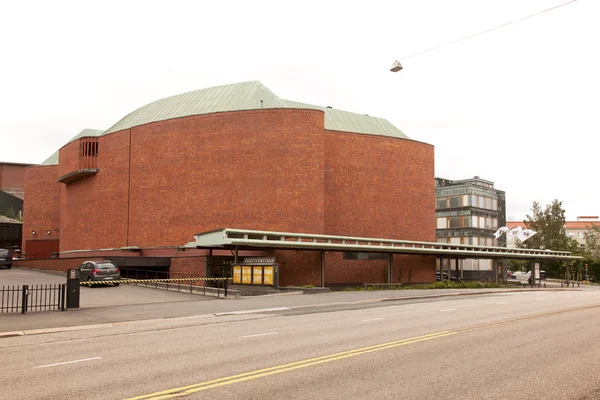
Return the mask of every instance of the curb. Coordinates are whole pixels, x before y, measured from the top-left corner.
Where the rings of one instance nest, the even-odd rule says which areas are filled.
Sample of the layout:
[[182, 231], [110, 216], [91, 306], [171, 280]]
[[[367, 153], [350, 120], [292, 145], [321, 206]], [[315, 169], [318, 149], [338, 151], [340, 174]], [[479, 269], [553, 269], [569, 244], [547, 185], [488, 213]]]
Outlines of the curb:
[[219, 317], [219, 316], [238, 315], [242, 315], [259, 313], [264, 312], [283, 311], [287, 311], [292, 309], [294, 308], [286, 307], [277, 307], [275, 308], [256, 309], [250, 310], [235, 311], [229, 312], [225, 312], [215, 313], [212, 315]]
[[521, 292], [560, 291], [575, 290], [572, 288], [548, 288], [546, 289], [516, 289], [497, 291], [466, 292], [464, 293], [457, 292], [416, 296], [402, 297], [394, 297], [346, 302], [325, 303], [288, 307], [280, 307], [235, 311], [195, 315], [180, 317], [169, 317], [116, 322], [99, 324], [94, 324], [26, 330], [20, 331], [0, 332], [0, 339], [9, 337], [26, 336], [84, 330], [98, 329], [149, 324], [158, 322], [175, 321], [182, 321], [215, 317], [254, 314], [267, 312], [297, 310], [302, 309], [334, 306], [389, 302], [394, 301], [419, 300], [420, 299], [450, 297], [467, 296], [486, 294]]
[[384, 298], [380, 301], [398, 301], [415, 299], [434, 298], [446, 297], [461, 296], [471, 296], [485, 294], [508, 293], [534, 292], [545, 291], [566, 291], [568, 288], [541, 288], [535, 289], [529, 288], [531, 289], [511, 289], [499, 291], [489, 291], [457, 293], [448, 293], [432, 295], [428, 295], [407, 297]]
[[24, 336], [24, 332], [22, 331], [14, 331], [10, 332], [0, 332], [0, 338], [14, 337], [19, 336]]

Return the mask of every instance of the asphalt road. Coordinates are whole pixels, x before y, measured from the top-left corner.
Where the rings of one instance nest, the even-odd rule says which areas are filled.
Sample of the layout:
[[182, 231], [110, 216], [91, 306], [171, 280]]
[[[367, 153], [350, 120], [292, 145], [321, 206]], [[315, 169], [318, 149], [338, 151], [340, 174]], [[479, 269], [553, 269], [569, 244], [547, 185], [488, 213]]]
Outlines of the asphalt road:
[[2, 399], [77, 399], [172, 398], [179, 395], [196, 399], [268, 399], [291, 398], [356, 399], [371, 398], [394, 399], [594, 399], [600, 398], [600, 290], [568, 291], [507, 293], [420, 303], [391, 303], [386, 307], [292, 315], [273, 313], [243, 316], [208, 317], [191, 321], [184, 326], [149, 324], [142, 327], [133, 325], [103, 330], [0, 339]]

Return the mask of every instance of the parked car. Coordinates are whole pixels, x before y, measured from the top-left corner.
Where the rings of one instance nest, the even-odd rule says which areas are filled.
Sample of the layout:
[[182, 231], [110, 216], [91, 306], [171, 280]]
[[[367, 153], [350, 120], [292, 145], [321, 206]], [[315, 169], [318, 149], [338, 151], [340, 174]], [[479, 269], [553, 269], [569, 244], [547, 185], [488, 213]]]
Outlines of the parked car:
[[[78, 268], [80, 272], [80, 281], [104, 282], [109, 283], [121, 280], [120, 270], [113, 262], [104, 260], [102, 261], [87, 261], [81, 264]], [[113, 286], [119, 286], [119, 282], [114, 282]]]
[[0, 249], [0, 267], [5, 267], [9, 269], [12, 267], [12, 263], [13, 261], [11, 253], [8, 249]]
[[[522, 281], [527, 281], [530, 285], [531, 283], [531, 271], [525, 272], [519, 271], [514, 272], [510, 277], [512, 279], [516, 279]], [[547, 275], [546, 271], [542, 270], [541, 269], [539, 274], [541, 280], [546, 280], [547, 276]]]

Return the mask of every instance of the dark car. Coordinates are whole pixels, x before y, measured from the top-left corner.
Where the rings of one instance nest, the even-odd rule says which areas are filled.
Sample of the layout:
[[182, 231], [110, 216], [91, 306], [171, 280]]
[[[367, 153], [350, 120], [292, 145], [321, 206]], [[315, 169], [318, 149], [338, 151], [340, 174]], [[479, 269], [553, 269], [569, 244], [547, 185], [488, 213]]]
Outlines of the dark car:
[[118, 282], [121, 278], [120, 271], [118, 267], [111, 261], [86, 261], [79, 266], [80, 276], [81, 282], [86, 281], [111, 283], [115, 286], [119, 286]]
[[5, 267], [9, 269], [12, 267], [12, 263], [13, 261], [11, 253], [8, 249], [0, 249], [0, 267]]

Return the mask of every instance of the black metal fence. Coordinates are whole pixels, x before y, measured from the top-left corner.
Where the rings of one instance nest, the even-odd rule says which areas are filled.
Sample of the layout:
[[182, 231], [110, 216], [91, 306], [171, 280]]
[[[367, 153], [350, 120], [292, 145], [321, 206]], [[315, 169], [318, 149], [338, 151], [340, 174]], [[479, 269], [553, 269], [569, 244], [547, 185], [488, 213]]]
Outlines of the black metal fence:
[[29, 311], [43, 311], [58, 310], [65, 311], [66, 288], [66, 284], [45, 284], [43, 285], [28, 285], [18, 286], [14, 285], [4, 286], [0, 287], [0, 313], [7, 313], [16, 312], [25, 313]]
[[[227, 298], [229, 280], [225, 278], [208, 278], [190, 274], [174, 273], [167, 270], [147, 270], [132, 268], [120, 268], [122, 283], [129, 283], [138, 286], [204, 295], [215, 295], [220, 298], [222, 294]], [[91, 286], [96, 284], [101, 285], [106, 284], [103, 282], [92, 282]], [[89, 285], [86, 281], [81, 285]], [[126, 282], [126, 280], [132, 280], [132, 282]]]

